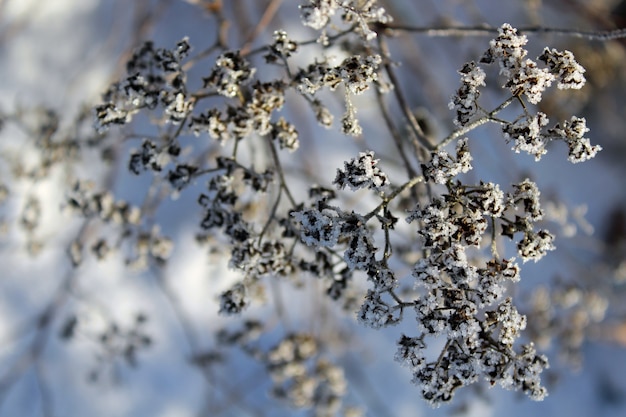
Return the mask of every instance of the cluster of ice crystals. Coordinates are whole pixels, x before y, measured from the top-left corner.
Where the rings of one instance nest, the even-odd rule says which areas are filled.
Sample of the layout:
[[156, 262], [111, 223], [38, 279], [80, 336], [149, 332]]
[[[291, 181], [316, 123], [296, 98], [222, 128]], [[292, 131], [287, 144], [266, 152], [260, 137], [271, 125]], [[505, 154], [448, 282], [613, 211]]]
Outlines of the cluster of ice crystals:
[[303, 24], [317, 30], [321, 30], [329, 23], [330, 19], [337, 11], [338, 5], [336, 0], [308, 0], [309, 4], [304, 5], [300, 5], [300, 13]]
[[242, 57], [238, 51], [233, 52], [227, 52], [223, 54], [216, 60], [214, 68], [212, 72], [204, 81], [205, 87], [210, 86], [216, 88], [219, 94], [228, 97], [234, 97], [240, 92], [240, 86], [244, 85], [250, 81], [256, 70]]
[[488, 326], [497, 326], [500, 328], [498, 336], [498, 341], [504, 345], [510, 347], [518, 337], [520, 332], [526, 328], [526, 317], [519, 314], [516, 308], [512, 303], [512, 299], [508, 297], [499, 305], [495, 311], [488, 311], [486, 314], [487, 316], [485, 324]]
[[438, 184], [445, 184], [454, 177], [462, 173], [466, 173], [472, 169], [471, 161], [472, 157], [469, 151], [467, 138], [458, 141], [456, 149], [456, 158], [453, 158], [449, 153], [444, 150], [433, 152], [430, 161], [424, 165], [423, 171], [425, 176]]
[[274, 43], [270, 47], [272, 53], [281, 57], [286, 58], [290, 57], [292, 53], [296, 52], [298, 48], [298, 44], [289, 38], [286, 31], [282, 30], [274, 31], [273, 39], [274, 37]]
[[342, 14], [341, 18], [345, 24], [350, 24], [355, 26], [354, 30], [366, 40], [370, 41], [376, 38], [377, 34], [370, 28], [370, 24], [391, 22], [392, 18], [386, 13], [385, 9], [377, 5], [377, 0], [308, 0], [308, 4], [300, 5], [300, 13], [303, 24], [317, 30], [326, 28], [337, 11], [341, 10]]
[[545, 230], [541, 230], [536, 233], [530, 232], [526, 232], [524, 239], [518, 243], [518, 250], [523, 261], [533, 260], [536, 262], [545, 256], [547, 252], [556, 249], [553, 243], [554, 239], [554, 235]]
[[545, 48], [542, 55], [538, 59], [546, 63], [549, 68], [551, 73], [555, 75], [558, 80], [557, 88], [562, 89], [579, 89], [583, 87], [586, 82], [586, 80], [583, 74], [587, 71], [576, 61], [574, 55], [569, 51], [559, 51], [555, 49]]
[[541, 101], [543, 92], [551, 85], [555, 77], [545, 68], [539, 68], [534, 61], [528, 59], [521, 62], [517, 69], [510, 76], [508, 82], [504, 85], [508, 87], [512, 94], [518, 96], [523, 93], [527, 98], [530, 103], [537, 104]]
[[549, 121], [545, 113], [539, 112], [534, 116], [529, 116], [521, 119], [514, 123], [506, 124], [503, 128], [503, 132], [506, 138], [514, 140], [514, 145], [512, 149], [517, 153], [524, 152], [534, 156], [536, 161], [540, 160], [543, 155], [548, 151], [545, 149], [546, 143], [546, 139], [542, 133], [541, 128], [546, 125]]
[[523, 212], [522, 216], [528, 219], [529, 221], [534, 222], [540, 221], [543, 217], [544, 213], [540, 204], [540, 192], [535, 182], [534, 182], [527, 178], [518, 184], [513, 184], [514, 192], [509, 197], [509, 199], [514, 206], [522, 202], [523, 208]]
[[393, 308], [387, 303], [382, 300], [380, 292], [371, 290], [368, 290], [367, 294], [357, 315], [357, 319], [364, 325], [374, 329], [377, 329], [398, 323], [400, 318], [399, 315], [399, 310]]
[[512, 390], [520, 390], [529, 396], [532, 400], [539, 401], [543, 400], [547, 395], [547, 389], [541, 385], [541, 374], [548, 366], [547, 358], [543, 355], [538, 355], [532, 343], [524, 346], [521, 354], [512, 359], [512, 365], [510, 369], [500, 381], [500, 385], [504, 388]]
[[348, 244], [348, 246], [344, 253], [344, 259], [348, 268], [351, 270], [357, 269], [366, 271], [374, 259], [374, 255], [376, 251], [370, 231], [365, 226], [359, 226], [352, 234]]
[[589, 139], [584, 137], [585, 133], [589, 131], [586, 125], [586, 119], [573, 116], [569, 121], [565, 121], [561, 124], [557, 124], [554, 128], [548, 130], [549, 134], [554, 135], [558, 138], [563, 140], [567, 143], [569, 150], [568, 160], [573, 163], [583, 162], [592, 158], [602, 149], [600, 145], [591, 145]]
[[435, 199], [428, 205], [423, 208], [419, 207], [411, 211], [406, 221], [410, 223], [415, 220], [419, 220], [423, 225], [420, 229], [419, 233], [424, 239], [424, 246], [427, 248], [443, 248], [447, 246], [458, 229], [450, 217], [450, 211], [448, 205], [441, 199]]
[[342, 133], [350, 136], [357, 137], [362, 134], [362, 128], [356, 116], [356, 109], [348, 95], [346, 95], [346, 111], [342, 117], [341, 121], [342, 127]]
[[340, 220], [335, 212], [329, 209], [325, 209], [321, 211], [312, 208], [299, 211], [292, 212], [292, 217], [301, 225], [300, 234], [301, 239], [306, 245], [311, 246], [333, 247], [337, 244], [341, 231], [341, 225]]
[[342, 63], [336, 66], [331, 66], [326, 63], [316, 63], [309, 65], [306, 69], [302, 69], [296, 76], [298, 83], [298, 90], [304, 93], [313, 95], [323, 87], [328, 87], [331, 91], [334, 90], [343, 82], [348, 92], [354, 95], [359, 95], [369, 89], [370, 84], [378, 79], [378, 67], [381, 62], [381, 57], [378, 55], [370, 55], [366, 56], [354, 55], [343, 60]]
[[347, 185], [351, 190], [356, 190], [364, 188], [368, 188], [380, 192], [390, 184], [387, 175], [377, 166], [379, 160], [374, 158], [374, 153], [371, 151], [359, 153], [358, 158], [354, 158], [344, 163], [344, 169], [338, 169], [334, 182], [338, 189], [344, 189]]
[[503, 213], [506, 207], [504, 203], [504, 194], [501, 190], [498, 184], [490, 183], [484, 183], [476, 190], [472, 193], [474, 202], [477, 203], [478, 207], [484, 215], [495, 217], [500, 217]]
[[377, 79], [377, 70], [378, 66], [381, 62], [381, 57], [378, 55], [370, 55], [363, 57], [359, 54], [345, 59], [337, 69], [341, 78], [344, 82], [346, 87], [350, 93], [357, 95], [362, 93], [368, 89], [370, 84]]
[[477, 101], [480, 95], [479, 86], [486, 86], [485, 81], [486, 75], [483, 69], [478, 66], [472, 61], [464, 65], [462, 69], [458, 71], [461, 76], [461, 85], [452, 99], [448, 106], [452, 110], [456, 110], [456, 118], [453, 120], [456, 125], [461, 127], [466, 125], [476, 114], [478, 109]]
[[528, 53], [524, 47], [528, 41], [526, 35], [517, 35], [517, 29], [513, 28], [510, 24], [504, 23], [498, 30], [499, 34], [496, 38], [490, 41], [490, 47], [485, 53], [481, 61], [487, 63], [491, 63], [497, 60], [500, 68], [500, 74], [510, 77], [518, 68], [523, 59]]

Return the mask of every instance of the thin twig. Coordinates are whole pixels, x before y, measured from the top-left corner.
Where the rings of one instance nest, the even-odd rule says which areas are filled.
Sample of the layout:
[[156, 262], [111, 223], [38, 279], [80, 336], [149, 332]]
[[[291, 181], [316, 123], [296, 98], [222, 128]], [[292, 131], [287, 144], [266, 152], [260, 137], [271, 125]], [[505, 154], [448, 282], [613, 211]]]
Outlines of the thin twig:
[[246, 55], [254, 41], [270, 22], [275, 15], [283, 0], [270, 0], [270, 2], [266, 8], [259, 22], [249, 36], [241, 49], [241, 54]]
[[[498, 28], [494, 27], [481, 26], [467, 27], [422, 27], [406, 25], [392, 24], [387, 24], [382, 27], [386, 30], [391, 30], [402, 31], [423, 34], [430, 37], [463, 37], [490, 36], [498, 33]], [[626, 28], [603, 31], [583, 31], [575, 29], [566, 29], [542, 27], [533, 26], [535, 27], [518, 27], [517, 29], [520, 33], [531, 34], [551, 34], [600, 41], [607, 41], [626, 38]]]
[[389, 77], [390, 82], [394, 85], [393, 92], [403, 112], [409, 123], [412, 138], [416, 143], [418, 148], [423, 147], [429, 150], [433, 147], [429, 142], [410, 108], [397, 78], [391, 61], [389, 49], [386, 41], [383, 36], [379, 36], [378, 41], [383, 57], [383, 65]]
[[482, 125], [494, 120], [494, 116], [507, 107], [514, 101], [516, 100], [516, 96], [512, 96], [505, 101], [492, 111], [483, 117], [480, 118], [453, 132], [445, 138], [437, 145], [435, 146], [434, 151], [437, 151], [441, 149], [446, 146], [454, 140], [474, 129]]

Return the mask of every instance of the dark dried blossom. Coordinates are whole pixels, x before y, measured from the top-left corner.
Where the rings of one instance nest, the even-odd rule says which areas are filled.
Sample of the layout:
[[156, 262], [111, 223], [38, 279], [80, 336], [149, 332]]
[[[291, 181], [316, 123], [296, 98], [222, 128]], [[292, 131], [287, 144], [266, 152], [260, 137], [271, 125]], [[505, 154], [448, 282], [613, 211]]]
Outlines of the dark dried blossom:
[[132, 153], [129, 163], [129, 169], [133, 174], [138, 175], [146, 170], [161, 171], [166, 160], [164, 160], [162, 154], [155, 144], [152, 141], [145, 139], [142, 144], [141, 150], [136, 152]]
[[186, 77], [180, 62], [187, 56], [190, 49], [187, 37], [178, 42], [175, 50], [155, 48], [152, 42], [146, 42], [136, 50], [126, 66], [127, 76], [119, 82], [113, 84], [103, 96], [104, 103], [95, 107], [95, 127], [97, 132], [101, 133], [105, 131], [112, 125], [122, 125], [130, 122], [133, 115], [143, 108], [154, 109], [160, 104], [165, 108], [165, 112], [170, 122], [179, 123], [191, 112], [193, 105], [192, 100], [185, 100], [186, 94]]
[[311, 104], [315, 113], [315, 117], [319, 124], [326, 128], [331, 128], [334, 118], [333, 114], [329, 111], [327, 107], [323, 106], [319, 100], [312, 100]]
[[[265, 241], [259, 244], [254, 240], [246, 238], [240, 241], [240, 244], [234, 245], [231, 253], [230, 266], [245, 272], [247, 276], [252, 276], [256, 278], [271, 274], [275, 275], [284, 276], [288, 275], [293, 272], [294, 267], [286, 250], [283, 243], [278, 241]], [[251, 236], [248, 232], [245, 236]]]
[[514, 264], [514, 257], [508, 260], [504, 259], [500, 260], [495, 259], [489, 260], [483, 268], [478, 268], [478, 277], [475, 295], [477, 302], [480, 306], [490, 305], [503, 296], [505, 288], [504, 285], [506, 281], [517, 282], [520, 278], [519, 273], [520, 269], [516, 262]]
[[369, 289], [358, 313], [357, 318], [361, 323], [369, 327], [376, 329], [399, 323], [401, 318], [399, 314], [399, 309], [394, 308], [382, 300], [380, 293]]
[[345, 291], [348, 287], [349, 282], [352, 278], [352, 271], [346, 267], [341, 270], [338, 274], [331, 274], [331, 282], [326, 291], [326, 294], [333, 300], [338, 300], [344, 295]]
[[519, 253], [523, 261], [533, 260], [536, 262], [545, 256], [547, 252], [555, 249], [554, 244], [553, 246], [554, 235], [545, 230], [541, 230], [536, 233], [531, 231], [526, 232], [523, 239], [517, 245]]
[[502, 130], [506, 138], [514, 141], [514, 145], [512, 149], [517, 153], [523, 151], [534, 156], [536, 161], [539, 161], [543, 155], [548, 151], [545, 149], [547, 142], [547, 138], [542, 134], [541, 130], [549, 121], [546, 115], [539, 111], [535, 116], [527, 116], [513, 123], [509, 123], [503, 126]]
[[325, 27], [329, 23], [330, 19], [335, 13], [337, 11], [338, 5], [336, 0], [308, 0], [308, 4], [299, 6], [302, 23], [306, 26], [312, 27], [314, 29], [319, 30]]
[[464, 65], [462, 69], [457, 72], [461, 75], [461, 85], [452, 99], [448, 106], [451, 110], [456, 110], [456, 117], [453, 122], [460, 127], [465, 126], [476, 114], [478, 110], [478, 106], [477, 101], [480, 95], [479, 87], [486, 85], [484, 81], [486, 76], [485, 72], [472, 61]]
[[209, 76], [203, 79], [205, 88], [210, 87], [216, 88], [217, 92], [222, 95], [228, 97], [235, 97], [240, 91], [240, 87], [250, 82], [256, 70], [240, 55], [239, 51], [231, 51], [220, 55], [216, 61], [214, 68]]
[[429, 290], [433, 290], [437, 288], [441, 285], [441, 279], [443, 278], [443, 274], [440, 269], [439, 254], [432, 256], [434, 255], [420, 259], [414, 266], [411, 273], [416, 280], [416, 286], [422, 286]]
[[340, 5], [343, 9], [344, 13], [341, 19], [348, 24], [356, 24], [355, 31], [366, 40], [371, 41], [377, 37], [377, 33], [371, 29], [370, 25], [390, 23], [394, 19], [388, 15], [383, 7], [377, 5], [377, 0], [354, 0], [347, 2], [341, 2]]
[[423, 352], [426, 346], [422, 337], [410, 337], [403, 334], [397, 343], [398, 349], [395, 355], [394, 359], [403, 365], [408, 367], [413, 371], [423, 368], [426, 364], [425, 354]]
[[265, 57], [270, 62], [274, 60], [276, 56], [282, 58], [287, 58], [297, 51], [298, 47], [298, 44], [289, 38], [285, 30], [276, 30], [273, 35], [274, 42], [269, 46], [271, 54]]
[[441, 262], [452, 282], [452, 284], [458, 288], [467, 288], [472, 281], [477, 277], [477, 270], [475, 266], [469, 264], [465, 250], [465, 246], [458, 243], [454, 243], [440, 254], [443, 256]]
[[509, 199], [514, 206], [522, 202], [524, 212], [523, 216], [531, 222], [535, 222], [540, 221], [543, 217], [544, 212], [541, 208], [540, 201], [540, 192], [536, 184], [532, 180], [526, 179], [518, 184], [513, 184], [514, 192], [509, 195]]
[[323, 87], [328, 87], [332, 92], [338, 87], [342, 80], [337, 69], [337, 68], [329, 66], [327, 62], [315, 62], [314, 64], [310, 64], [306, 69], [302, 69], [296, 74], [295, 79], [297, 83], [297, 89], [302, 93], [313, 95], [320, 89]]
[[360, 152], [358, 158], [354, 158], [347, 162], [344, 162], [344, 170], [338, 169], [334, 182], [338, 189], [344, 189], [347, 185], [353, 190], [368, 188], [380, 192], [389, 185], [389, 181], [387, 175], [379, 169], [377, 165], [379, 160], [374, 158], [374, 152], [370, 151], [366, 152]]
[[523, 392], [535, 401], [541, 401], [547, 396], [547, 389], [541, 385], [541, 380], [540, 375], [548, 366], [547, 358], [543, 355], [538, 355], [532, 343], [522, 347], [522, 353], [515, 357], [512, 361], [512, 366], [510, 366], [510, 371], [506, 373], [500, 381], [500, 385], [506, 389], [519, 390]]
[[335, 67], [330, 67], [326, 62], [310, 64], [306, 70], [300, 70], [295, 78], [298, 84], [297, 87], [300, 92], [313, 95], [323, 87], [327, 87], [332, 91], [336, 89], [340, 83], [344, 83], [348, 93], [356, 95], [361, 94], [369, 88], [370, 84], [378, 79], [377, 70], [381, 60], [380, 55], [373, 55], [367, 56], [355, 55], [347, 58], [340, 64]]
[[363, 57], [359, 55], [355, 55], [345, 59], [337, 68], [338, 73], [345, 85], [347, 89], [351, 94], [358, 95], [362, 93], [368, 89], [371, 83], [378, 79], [377, 72], [378, 66], [382, 61], [380, 55], [372, 55]]
[[370, 262], [369, 268], [367, 272], [369, 280], [373, 282], [376, 290], [381, 292], [390, 290], [394, 288], [399, 284], [395, 276], [394, 271], [382, 262]]
[[174, 247], [173, 241], [169, 238], [162, 235], [158, 226], [154, 226], [150, 231], [139, 233], [134, 244], [135, 257], [129, 257], [126, 261], [129, 267], [135, 270], [142, 270], [148, 267], [151, 259], [162, 265], [169, 259]]
[[174, 95], [169, 96], [166, 94], [163, 95], [162, 100], [165, 105], [166, 105], [165, 112], [169, 117], [169, 119], [172, 123], [176, 125], [180, 123], [186, 119], [188, 115], [192, 112], [194, 105], [194, 100], [187, 100], [183, 93], [179, 92]]
[[558, 138], [563, 140], [567, 143], [569, 150], [568, 160], [573, 163], [583, 162], [594, 157], [603, 148], [598, 145], [591, 145], [589, 139], [584, 137], [585, 133], [589, 131], [586, 125], [586, 119], [573, 116], [569, 122], [565, 121], [548, 130], [549, 134], [554, 135]]
[[441, 308], [442, 300], [436, 295], [434, 291], [430, 291], [418, 299], [414, 303], [414, 309], [416, 313], [416, 317], [418, 324], [418, 329], [424, 333], [432, 335], [440, 335], [446, 330], [448, 317], [451, 310]]
[[421, 388], [424, 399], [433, 407], [438, 407], [443, 403], [451, 400], [456, 389], [474, 382], [478, 379], [480, 369], [475, 358], [456, 346], [455, 344], [450, 344], [440, 358], [437, 363], [430, 363], [423, 367], [418, 368], [414, 373], [413, 378], [413, 382]]
[[262, 110], [267, 113], [271, 113], [272, 111], [281, 109], [283, 106], [285, 101], [284, 92], [285, 86], [283, 82], [279, 81], [261, 83], [257, 81], [252, 87], [252, 98], [251, 107]]
[[96, 121], [94, 125], [97, 133], [103, 133], [112, 125], [123, 125], [130, 122], [132, 115], [137, 111], [118, 108], [114, 103], [104, 103], [95, 107], [94, 110]]
[[169, 171], [167, 178], [173, 188], [180, 191], [189, 184], [194, 175], [198, 171], [198, 167], [186, 164], [178, 164], [174, 171]]
[[357, 230], [352, 233], [347, 248], [344, 253], [344, 259], [347, 265], [350, 270], [356, 269], [363, 270], [367, 270], [374, 258], [374, 255], [377, 249], [374, 247], [373, 240], [371, 233], [365, 226], [361, 225]]
[[454, 218], [454, 225], [458, 228], [454, 236], [456, 238], [463, 241], [470, 246], [480, 247], [484, 235], [487, 229], [487, 220], [484, 216], [484, 213], [469, 206], [464, 206], [463, 211]]
[[500, 74], [510, 77], [514, 71], [518, 69], [523, 59], [527, 54], [527, 50], [522, 47], [527, 43], [526, 35], [518, 35], [517, 30], [509, 24], [505, 23], [498, 30], [498, 36], [494, 39], [490, 41], [490, 47], [482, 57], [481, 62], [490, 64], [497, 61], [500, 68]]
[[485, 183], [481, 182], [481, 184], [470, 192], [471, 205], [473, 205], [481, 211], [483, 215], [487, 216], [496, 217], [496, 218], [501, 216], [506, 208], [504, 194], [500, 189], [499, 185], [491, 182]]
[[422, 224], [418, 233], [424, 238], [424, 248], [437, 248], [441, 250], [445, 249], [450, 243], [458, 229], [458, 227], [450, 217], [448, 204], [442, 199], [434, 199], [430, 204], [423, 208], [418, 207], [410, 212], [406, 220], [410, 223], [415, 220], [419, 220]]
[[321, 186], [315, 185], [309, 188], [309, 198], [315, 201], [317, 204], [321, 203], [325, 203], [336, 198], [336, 192], [334, 189]]
[[500, 303], [495, 311], [487, 311], [484, 325], [486, 330], [490, 332], [492, 337], [504, 346], [510, 348], [518, 337], [520, 332], [526, 328], [526, 316], [519, 314], [516, 308], [512, 303], [512, 299], [509, 297]]
[[191, 117], [190, 126], [197, 137], [203, 132], [207, 132], [211, 138], [218, 140], [223, 145], [231, 136], [228, 130], [227, 121], [222, 118], [221, 112], [217, 109], [211, 109], [203, 113]]
[[250, 301], [247, 292], [246, 286], [242, 283], [238, 283], [220, 295], [220, 308], [219, 312], [223, 314], [230, 315], [237, 314], [241, 312], [246, 308]]
[[321, 357], [317, 342], [311, 335], [304, 333], [289, 334], [268, 352], [265, 359], [266, 365], [274, 383], [272, 393], [276, 398], [288, 402], [291, 406], [301, 408], [314, 408], [316, 416], [325, 416], [336, 415], [341, 407], [342, 399], [346, 392], [346, 381], [342, 369]]
[[300, 231], [300, 238], [307, 246], [315, 246], [332, 247], [336, 245], [339, 239], [342, 227], [342, 222], [336, 211], [329, 209], [325, 209], [319, 210], [311, 208], [292, 212], [291, 215], [294, 219], [301, 226]]
[[555, 78], [549, 69], [539, 68], [535, 62], [529, 59], [523, 59], [527, 54], [527, 50], [522, 47], [528, 42], [526, 36], [517, 34], [517, 30], [508, 24], [503, 24], [499, 29], [499, 34], [495, 39], [490, 42], [490, 47], [485, 53], [480, 62], [487, 63], [498, 62], [500, 69], [500, 74], [505, 75], [507, 80], [504, 86], [508, 88], [513, 95], [520, 96], [524, 94], [532, 104], [537, 104], [541, 100], [542, 94], [551, 84]]
[[270, 118], [270, 114], [260, 109], [249, 106], [243, 107], [239, 106], [235, 107], [229, 106], [227, 109], [226, 121], [228, 125], [233, 138], [241, 139], [249, 136], [256, 132], [262, 135], [268, 134], [271, 128]]
[[528, 59], [521, 62], [518, 68], [511, 75], [504, 87], [508, 87], [512, 94], [517, 96], [524, 94], [532, 104], [537, 104], [541, 101], [543, 92], [549, 87], [554, 80], [554, 76], [546, 68], [539, 68], [534, 61]]
[[294, 125], [288, 122], [282, 117], [277, 122], [273, 124], [272, 130], [271, 134], [273, 139], [278, 139], [279, 145], [281, 149], [286, 149], [292, 152], [298, 149], [299, 145], [298, 137], [298, 133]]
[[108, 243], [105, 239], [99, 239], [91, 246], [91, 250], [98, 260], [104, 260], [112, 250]]
[[68, 208], [79, 213], [86, 218], [97, 217], [107, 222], [111, 221], [115, 223], [127, 225], [136, 225], [140, 223], [141, 219], [141, 212], [139, 208], [131, 205], [124, 201], [116, 201], [112, 193], [107, 191], [103, 192], [93, 192], [94, 187], [93, 183], [83, 182], [78, 181], [69, 192], [66, 198]]
[[443, 150], [431, 153], [431, 159], [428, 163], [423, 165], [423, 171], [426, 178], [440, 184], [445, 184], [454, 177], [462, 173], [465, 173], [472, 169], [471, 163], [472, 157], [469, 151], [467, 138], [458, 141], [456, 149], [456, 158], [454, 158], [447, 152]]
[[555, 49], [551, 49], [546, 47], [543, 52], [543, 53], [538, 59], [544, 62], [548, 65], [550, 72], [558, 78], [558, 82], [557, 87], [560, 89], [579, 89], [583, 87], [586, 81], [584, 76], [585, 70], [575, 59], [573, 54], [569, 51], [559, 51]]

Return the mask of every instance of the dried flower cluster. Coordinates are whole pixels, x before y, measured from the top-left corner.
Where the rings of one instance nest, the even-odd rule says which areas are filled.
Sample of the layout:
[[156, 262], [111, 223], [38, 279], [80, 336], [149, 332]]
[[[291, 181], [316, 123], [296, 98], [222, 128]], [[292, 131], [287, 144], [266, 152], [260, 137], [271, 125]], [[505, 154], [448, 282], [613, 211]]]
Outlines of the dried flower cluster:
[[[131, 155], [129, 169], [137, 175], [150, 171], [157, 175], [171, 167], [164, 177], [174, 190], [181, 191], [198, 178], [207, 177], [207, 190], [197, 200], [205, 213], [200, 227], [208, 234], [220, 230], [230, 246], [230, 266], [241, 273], [243, 278], [221, 294], [220, 312], [235, 315], [249, 307], [266, 277], [288, 277], [303, 273], [326, 278], [329, 297], [341, 300], [361, 272], [372, 282], [356, 315], [360, 322], [375, 329], [399, 323], [410, 309], [417, 319], [416, 336], [401, 336], [396, 359], [410, 368], [424, 398], [434, 406], [451, 399], [456, 389], [482, 379], [506, 388], [521, 390], [537, 401], [547, 394], [539, 379], [548, 362], [529, 342], [518, 347], [516, 342], [528, 322], [507, 295], [507, 287], [520, 280], [520, 267], [514, 257], [499, 257], [500, 238], [514, 241], [519, 259], [538, 261], [554, 248], [554, 235], [536, 225], [543, 218], [538, 187], [528, 178], [512, 186], [506, 194], [496, 183], [466, 184], [459, 178], [473, 168], [468, 137], [458, 140], [454, 156], [438, 146], [426, 161], [421, 161], [422, 174], [396, 189], [371, 151], [362, 152], [339, 168], [333, 183], [338, 190], [372, 190], [382, 204], [365, 214], [342, 209], [335, 191], [313, 186], [308, 205], [291, 201], [291, 208], [282, 214], [277, 202], [268, 220], [257, 225], [245, 211], [246, 191], [268, 193], [277, 188], [289, 192], [276, 161], [263, 172], [240, 163], [237, 157], [217, 156], [213, 165], [198, 165], [183, 158], [177, 136], [161, 141], [144, 139], [140, 149]], [[333, 119], [316, 96], [319, 90], [345, 88], [346, 106], [341, 129], [347, 135], [360, 136], [362, 132], [350, 95], [365, 94], [378, 79], [383, 52], [372, 48], [369, 55], [352, 55], [336, 66], [317, 60], [298, 72], [287, 72], [287, 78], [264, 83], [255, 77], [257, 70], [236, 50], [219, 55], [199, 94], [188, 94], [181, 63], [190, 47], [185, 39], [172, 52], [145, 45], [128, 64], [129, 76], [105, 95], [106, 102], [96, 109], [97, 127], [128, 123], [135, 112], [162, 106], [170, 124], [181, 125], [178, 135], [188, 132], [215, 140], [219, 147], [258, 137], [268, 137], [271, 145], [294, 152], [299, 146], [298, 131], [282, 116], [274, 116], [284, 106], [288, 89], [300, 94], [312, 107], [320, 124], [329, 127]], [[593, 157], [600, 148], [589, 143], [584, 119], [575, 117], [549, 128], [547, 115], [522, 106], [522, 115], [509, 123], [493, 116], [515, 100], [537, 104], [554, 80], [561, 89], [581, 88], [585, 81], [582, 69], [570, 53], [546, 48], [539, 60], [548, 65], [545, 69], [526, 57], [527, 38], [505, 23], [478, 64], [470, 61], [460, 71], [461, 85], [449, 106], [456, 112], [455, 123], [461, 129], [482, 118], [502, 125], [503, 136], [513, 143], [513, 151], [529, 153], [539, 160], [547, 151], [548, 141], [561, 140], [568, 144], [570, 162], [580, 162]], [[330, 386], [327, 364], [318, 363], [309, 374], [300, 336], [292, 334], [270, 353], [267, 360], [276, 380], [288, 384], [275, 387], [275, 394], [300, 407], [340, 395], [344, 388]], [[366, 43], [375, 36], [368, 25], [390, 21], [382, 9], [373, 2], [332, 1], [313, 1], [300, 7], [304, 25], [324, 31], [338, 9]], [[481, 89], [487, 86], [487, 77], [480, 65], [498, 64], [511, 98], [490, 114], [479, 103]], [[392, 203], [403, 189], [416, 187], [419, 182], [443, 187], [442, 192], [416, 202], [408, 214], [399, 213]], [[299, 47], [284, 31], [276, 32], [265, 62], [286, 66]], [[415, 248], [394, 247], [392, 234], [401, 216], [413, 225], [420, 240]], [[393, 249], [400, 252], [417, 251], [422, 254], [412, 266], [410, 276], [397, 276], [392, 263]], [[437, 358], [428, 359], [425, 352], [431, 339], [444, 339], [444, 347]], [[216, 94], [230, 100], [225, 108], [201, 106], [203, 98]], [[397, 290], [411, 280], [414, 294], [411, 298], [399, 297]], [[490, 247], [489, 258], [478, 256]]]
[[[78, 269], [89, 256], [101, 262], [115, 252], [126, 254], [125, 265], [139, 271], [163, 271], [176, 248], [173, 238], [163, 235], [155, 214], [165, 197], [186, 196], [198, 213], [197, 241], [223, 256], [232, 272], [217, 298], [221, 315], [238, 317], [266, 300], [265, 289], [281, 283], [301, 284], [311, 278], [322, 283], [330, 300], [351, 311], [360, 324], [375, 330], [409, 321], [413, 333], [399, 335], [395, 359], [408, 369], [423, 398], [434, 407], [451, 400], [457, 389], [482, 381], [520, 392], [537, 401], [548, 394], [540, 379], [549, 362], [524, 333], [527, 327], [544, 339], [556, 320], [545, 304], [534, 306], [546, 319], [537, 324], [519, 311], [513, 288], [523, 277], [523, 263], [540, 260], [555, 248], [555, 236], [545, 228], [540, 188], [532, 179], [522, 177], [510, 184], [466, 179], [482, 157], [472, 151], [472, 130], [492, 122], [515, 153], [527, 153], [539, 161], [554, 140], [565, 143], [572, 164], [589, 160], [602, 149], [588, 140], [586, 119], [575, 116], [552, 125], [546, 112], [535, 110], [552, 84], [563, 90], [583, 88], [585, 71], [570, 52], [547, 48], [536, 60], [528, 59], [527, 38], [509, 24], [502, 25], [484, 55], [460, 67], [460, 85], [450, 101], [455, 131], [425, 147], [424, 132], [407, 110], [393, 71], [393, 59], [385, 44], [392, 19], [375, 0], [307, 0], [299, 7], [302, 24], [318, 32], [314, 40], [298, 41], [283, 30], [275, 31], [268, 45], [257, 49], [229, 50], [221, 42], [194, 57], [190, 41], [186, 37], [167, 50], [146, 41], [127, 62], [125, 75], [108, 89], [93, 110], [95, 132], [83, 142], [39, 140], [48, 157], [40, 173], [21, 174], [41, 178], [55, 164], [83, 151], [99, 151], [106, 162], [121, 154], [131, 182], [149, 179], [150, 185], [142, 204], [131, 204], [101, 184], [74, 180], [65, 197], [65, 207], [85, 223], [66, 251], [73, 267]], [[193, 352], [192, 362], [204, 370], [224, 360], [229, 349], [238, 349], [264, 369], [272, 380], [271, 394], [292, 407], [311, 409], [316, 416], [358, 415], [343, 403], [349, 389], [343, 370], [324, 346], [324, 338], [299, 328], [270, 329], [262, 320], [243, 322], [241, 330], [219, 330], [214, 351]], [[339, 133], [358, 138], [359, 150], [344, 156], [342, 165], [329, 177], [319, 173], [328, 186], [299, 182], [300, 170], [283, 163], [285, 158], [296, 158], [308, 144], [292, 110], [299, 103], [309, 107], [320, 126], [332, 129], [335, 115], [326, 99], [338, 90], [341, 104]], [[100, 334], [101, 346], [112, 359], [119, 357], [134, 365], [138, 353], [153, 342], [145, 332], [143, 315], [128, 332], [114, 325]], [[388, 152], [368, 149], [368, 124], [356, 114], [364, 96], [383, 114], [390, 138], [375, 139], [396, 148]], [[45, 209], [34, 195], [22, 203], [18, 222], [33, 243]], [[302, 50], [335, 45], [346, 39], [338, 65], [326, 54], [301, 57]], [[394, 99], [408, 121], [408, 129], [396, 127], [386, 108]], [[59, 124], [53, 114], [47, 115], [37, 137], [53, 137]], [[210, 56], [210, 62], [196, 80], [189, 80], [191, 64]], [[73, 316], [63, 331], [68, 341], [76, 330], [77, 319]], [[495, 107], [487, 102], [496, 95], [480, 93], [495, 86], [501, 100]], [[138, 120], [147, 120], [154, 131], [133, 130]], [[0, 204], [11, 197], [9, 187], [0, 183]], [[500, 68], [496, 80], [487, 76], [491, 63]], [[266, 79], [263, 63], [280, 75]], [[599, 318], [603, 312], [601, 301], [596, 301]], [[392, 88], [382, 88], [388, 79]]]

